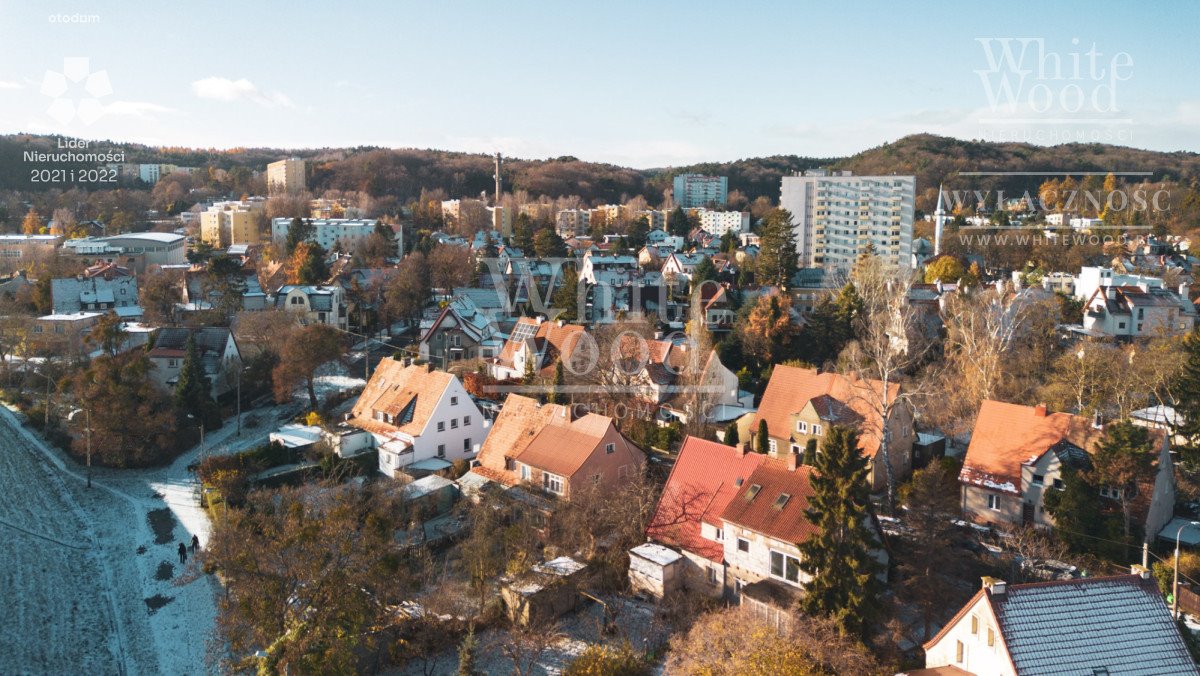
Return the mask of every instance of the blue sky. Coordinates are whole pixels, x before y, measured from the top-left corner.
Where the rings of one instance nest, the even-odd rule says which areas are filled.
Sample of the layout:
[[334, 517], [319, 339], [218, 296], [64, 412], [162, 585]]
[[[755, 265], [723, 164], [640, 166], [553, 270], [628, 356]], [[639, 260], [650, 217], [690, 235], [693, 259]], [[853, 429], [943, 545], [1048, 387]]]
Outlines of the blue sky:
[[[364, 2], [309, 7], [307, 2], [2, 2], [0, 6], [0, 132], [32, 131], [196, 147], [381, 145], [492, 152], [535, 158], [564, 154], [644, 168], [775, 154], [842, 156], [924, 130], [958, 137], [1053, 143], [1081, 138], [1161, 150], [1200, 150], [1200, 48], [1192, 32], [1200, 22], [1200, 3], [1188, 2], [971, 3], [779, 2]], [[63, 72], [66, 57], [86, 57], [91, 74], [104, 70], [111, 86], [93, 97], [80, 82], [69, 81], [65, 93], [45, 93], [46, 72]], [[998, 55], [1004, 38], [1028, 38], [1025, 60], [990, 69], [986, 46]], [[47, 111], [57, 96], [76, 103], [92, 97], [102, 114], [57, 119]], [[1095, 46], [1100, 77], [1083, 67], [1077, 79], [1070, 71], [1071, 56]], [[980, 69], [994, 88], [1005, 77], [1019, 93], [1013, 101], [990, 99]], [[1059, 73], [1038, 73], [1038, 48], [1068, 67]]]

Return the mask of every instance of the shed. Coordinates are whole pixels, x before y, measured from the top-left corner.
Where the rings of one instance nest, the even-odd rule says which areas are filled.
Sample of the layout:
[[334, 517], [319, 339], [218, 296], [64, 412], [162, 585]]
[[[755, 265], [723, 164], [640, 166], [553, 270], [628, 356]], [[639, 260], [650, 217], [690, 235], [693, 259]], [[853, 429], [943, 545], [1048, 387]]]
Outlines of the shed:
[[513, 622], [526, 626], [534, 626], [550, 621], [577, 608], [580, 602], [579, 587], [587, 566], [569, 557], [563, 556], [535, 566], [529, 571], [503, 584], [501, 588], [501, 595], [504, 601], [509, 619]]
[[660, 599], [679, 588], [683, 580], [683, 558], [681, 554], [667, 547], [653, 543], [646, 543], [630, 549], [629, 578], [632, 589], [636, 592], [643, 592]]

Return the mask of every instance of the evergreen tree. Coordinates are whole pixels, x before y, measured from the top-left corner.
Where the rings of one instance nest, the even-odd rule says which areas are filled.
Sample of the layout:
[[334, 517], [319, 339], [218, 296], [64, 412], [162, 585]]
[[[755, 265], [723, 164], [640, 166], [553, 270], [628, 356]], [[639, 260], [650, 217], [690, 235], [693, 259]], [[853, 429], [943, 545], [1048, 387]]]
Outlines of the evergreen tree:
[[548, 403], [558, 404], [562, 404], [566, 403], [566, 399], [561, 390], [565, 384], [565, 376], [563, 363], [560, 358], [555, 365], [553, 380], [553, 386], [548, 395], [547, 399]]
[[1187, 443], [1184, 449], [1184, 460], [1186, 464], [1195, 466], [1200, 458], [1200, 332], [1194, 331], [1183, 341], [1184, 358], [1182, 370], [1175, 383], [1176, 403], [1175, 408], [1181, 422], [1175, 433], [1184, 437]]
[[690, 223], [682, 207], [676, 207], [668, 216], [666, 225], [666, 229], [669, 234], [686, 238], [690, 231]]
[[769, 451], [769, 438], [767, 421], [764, 419], [759, 421], [757, 432], [754, 439], [755, 445], [755, 451], [761, 454], [767, 454]]
[[817, 452], [817, 441], [814, 437], [807, 440], [801, 462], [807, 466], [812, 466], [816, 462]]
[[629, 247], [636, 252], [646, 245], [647, 238], [649, 231], [649, 223], [647, 217], [643, 216], [634, 220], [630, 225], [626, 237]]
[[690, 284], [693, 291], [697, 290], [704, 281], [715, 281], [717, 277], [717, 270], [710, 258], [706, 257], [695, 266], [690, 277]]
[[285, 242], [285, 255], [290, 257], [300, 243], [307, 241], [313, 237], [315, 233], [315, 227], [312, 223], [311, 219], [303, 219], [296, 217], [291, 221]]
[[821, 453], [817, 454], [810, 477], [812, 491], [806, 516], [817, 532], [799, 546], [802, 554], [801, 567], [814, 578], [807, 586], [803, 604], [807, 613], [834, 618], [844, 633], [861, 637], [871, 619], [876, 601], [877, 574], [881, 568], [871, 552], [878, 544], [867, 525], [870, 514], [867, 460], [860, 451], [857, 432], [850, 428], [835, 425], [827, 432]]
[[457, 672], [458, 676], [475, 676], [479, 673], [476, 667], [476, 652], [477, 646], [473, 626], [471, 626], [458, 648], [458, 668]]
[[792, 216], [789, 211], [782, 209], [775, 209], [763, 219], [760, 229], [761, 245], [757, 263], [757, 282], [762, 285], [785, 286], [790, 283], [798, 268], [799, 263], [792, 223]]
[[208, 430], [220, 425], [218, 419], [214, 420], [216, 406], [211, 396], [211, 383], [202, 365], [193, 333], [187, 340], [184, 359], [178, 377], [174, 394], [174, 401], [178, 418], [182, 427], [188, 414], [192, 414], [197, 422], [202, 422]]
[[736, 447], [739, 443], [739, 435], [736, 421], [732, 421], [726, 426], [724, 440], [725, 445], [733, 446]]
[[551, 319], [560, 319], [567, 323], [579, 319], [578, 276], [574, 271], [563, 268], [562, 273], [562, 285], [551, 294], [551, 307], [562, 312]]
[[310, 243], [297, 249], [296, 255], [300, 257], [296, 262], [296, 283], [304, 285], [315, 285], [324, 283], [330, 277], [330, 271], [325, 257], [326, 253], [323, 248], [314, 243]]
[[1105, 531], [1098, 486], [1092, 482], [1088, 472], [1064, 464], [1061, 472], [1062, 490], [1046, 490], [1043, 497], [1045, 511], [1054, 518], [1056, 525], [1055, 533], [1076, 553], [1094, 552], [1098, 539]]

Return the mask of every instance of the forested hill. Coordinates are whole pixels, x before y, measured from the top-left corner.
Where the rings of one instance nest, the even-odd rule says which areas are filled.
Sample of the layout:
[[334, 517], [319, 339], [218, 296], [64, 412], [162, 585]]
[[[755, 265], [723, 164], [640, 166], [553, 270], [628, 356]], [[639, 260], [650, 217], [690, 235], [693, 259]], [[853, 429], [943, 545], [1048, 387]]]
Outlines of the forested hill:
[[[818, 158], [784, 155], [647, 170], [583, 161], [571, 156], [539, 160], [506, 158], [503, 172], [506, 190], [527, 190], [531, 195], [555, 197], [575, 195], [590, 203], [615, 202], [641, 194], [652, 204], [659, 204], [674, 174], [694, 172], [729, 176], [729, 189], [740, 191], [748, 202], [762, 195], [777, 200], [780, 177], [798, 170], [824, 166], [853, 170], [857, 174], [915, 174], [922, 193], [942, 181], [959, 188], [1035, 189], [1040, 178], [1011, 179], [1005, 182], [955, 178], [959, 171], [1153, 171], [1155, 178], [1176, 178], [1186, 183], [1200, 175], [1200, 155], [1191, 152], [1164, 153], [1103, 144], [1069, 144], [1047, 147], [1018, 143], [975, 142], [923, 134], [914, 135], [844, 158]], [[227, 150], [163, 147], [95, 140], [92, 150], [125, 152], [125, 162], [163, 163], [228, 170], [263, 170], [268, 162], [293, 155], [308, 159], [313, 167], [310, 188], [317, 193], [327, 190], [363, 191], [377, 197], [391, 196], [403, 202], [416, 198], [422, 190], [442, 190], [452, 198], [492, 191], [492, 158], [488, 155], [424, 149], [388, 149], [375, 147], [303, 149], [241, 148]], [[29, 182], [29, 164], [23, 160], [24, 150], [56, 151], [57, 137], [21, 134], [0, 136], [0, 190], [40, 190]]]

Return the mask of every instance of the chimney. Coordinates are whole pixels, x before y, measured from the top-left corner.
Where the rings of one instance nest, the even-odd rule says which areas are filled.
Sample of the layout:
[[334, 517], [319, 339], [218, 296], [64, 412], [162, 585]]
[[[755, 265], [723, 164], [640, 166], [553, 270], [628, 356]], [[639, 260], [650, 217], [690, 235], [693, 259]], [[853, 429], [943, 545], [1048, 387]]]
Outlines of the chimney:
[[555, 322], [559, 328], [563, 327], [565, 323], [563, 319], [559, 319]]
[[1104, 426], [1103, 421], [1102, 413], [1100, 411], [1096, 411], [1093, 415], [1092, 425], [1093, 429], [1102, 430]]
[[1190, 286], [1188, 282], [1184, 282], [1178, 285], [1178, 294], [1184, 301], [1190, 300], [1189, 293], [1190, 295]]
[[1006, 597], [1006, 582], [1000, 579], [986, 576], [982, 578], [982, 588], [987, 591], [992, 598], [996, 600], [1004, 600]]
[[1036, 417], [1043, 418], [1047, 416], [1047, 407], [1045, 403], [1040, 403], [1034, 407], [1034, 416]]
[[795, 472], [799, 464], [799, 457], [800, 457], [798, 453], [793, 452], [788, 455], [788, 470], [791, 472]]
[[1144, 580], [1148, 580], [1151, 579], [1151, 570], [1144, 566], [1139, 564], [1135, 564], [1131, 566], [1131, 574], [1135, 575]]
[[536, 324], [540, 326], [545, 320], [545, 317], [539, 314], [536, 318]]
[[427, 373], [431, 373], [435, 370], [434, 365], [432, 362], [428, 362], [425, 364], [425, 368]]
[[748, 442], [744, 443], [740, 443], [735, 446], [737, 457], [741, 458], [746, 455], [749, 444]]
[[1105, 288], [1105, 295], [1108, 300], [1117, 300], [1117, 290], [1115, 286], [1109, 286]]

